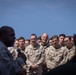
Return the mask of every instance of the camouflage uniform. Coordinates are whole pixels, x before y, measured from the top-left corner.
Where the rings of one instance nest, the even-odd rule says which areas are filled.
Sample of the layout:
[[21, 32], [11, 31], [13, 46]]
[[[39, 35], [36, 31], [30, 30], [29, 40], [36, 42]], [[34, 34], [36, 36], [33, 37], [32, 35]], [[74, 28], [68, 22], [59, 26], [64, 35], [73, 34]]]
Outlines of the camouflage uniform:
[[70, 49], [67, 48], [67, 61], [72, 59], [75, 54], [76, 50], [75, 52], [75, 46], [74, 46]]
[[40, 48], [41, 46], [45, 51], [49, 46], [48, 42], [46, 45], [44, 45], [40, 44]]
[[12, 54], [14, 50], [14, 47], [8, 47], [8, 49], [10, 52]]
[[12, 47], [8, 47], [8, 49], [12, 55], [14, 60], [16, 60], [18, 56], [18, 52], [17, 49], [20, 49], [21, 53], [25, 53], [25, 50], [22, 50], [19, 46], [19, 48]]
[[[14, 60], [16, 60], [18, 57], [18, 52], [17, 49], [19, 49], [20, 49], [21, 54], [22, 53], [25, 53], [25, 48], [23, 51], [20, 47], [18, 48], [16, 49], [16, 48], [12, 47], [14, 48], [10, 47], [9, 50], [10, 48], [10, 52], [12, 55]], [[26, 74], [26, 63], [23, 67], [24, 71], [24, 75]]]
[[18, 53], [16, 48], [14, 47], [8, 47], [8, 49], [12, 55], [13, 59], [16, 60], [18, 56]]
[[0, 62], [2, 62], [10, 72], [11, 74], [9, 75], [14, 75], [19, 72], [19, 73], [23, 71], [22, 65], [23, 67], [24, 64], [24, 60], [20, 57], [16, 59], [18, 60], [13, 60], [13, 59], [9, 51], [5, 45], [0, 41]]
[[[41, 49], [44, 49], [39, 46], [41, 45], [36, 45], [38, 46], [34, 47], [31, 45], [30, 45], [26, 48], [25, 52], [27, 59], [26, 63], [27, 65], [27, 75], [42, 75], [42, 64], [44, 60], [44, 50]], [[36, 70], [32, 71], [33, 70], [29, 67], [33, 64], [36, 64], [38, 66]]]
[[[44, 63], [42, 65], [43, 72], [42, 75], [45, 75], [47, 72], [47, 67], [45, 62], [45, 58], [44, 60]], [[47, 49], [50, 45], [48, 43], [45, 45], [40, 44], [40, 48], [41, 46], [46, 52]]]
[[57, 49], [56, 49], [52, 46], [51, 46], [48, 48], [47, 49], [45, 52], [45, 60], [48, 70], [51, 69], [56, 68], [56, 67], [65, 63], [66, 63], [66, 57], [65, 57], [67, 52], [65, 47], [61, 47]]

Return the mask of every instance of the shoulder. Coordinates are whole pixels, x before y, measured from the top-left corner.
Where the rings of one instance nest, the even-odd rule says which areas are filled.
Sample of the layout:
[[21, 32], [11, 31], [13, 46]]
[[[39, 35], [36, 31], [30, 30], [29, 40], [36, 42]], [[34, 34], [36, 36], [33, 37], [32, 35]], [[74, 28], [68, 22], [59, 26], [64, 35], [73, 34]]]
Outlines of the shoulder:
[[25, 48], [28, 49], [32, 48], [32, 45], [30, 45]]

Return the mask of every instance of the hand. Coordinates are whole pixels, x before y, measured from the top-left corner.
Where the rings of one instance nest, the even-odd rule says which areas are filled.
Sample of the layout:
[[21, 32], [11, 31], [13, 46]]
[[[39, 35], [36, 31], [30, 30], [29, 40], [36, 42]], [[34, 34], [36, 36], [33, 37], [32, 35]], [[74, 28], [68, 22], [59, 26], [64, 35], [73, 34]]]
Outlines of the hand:
[[26, 56], [22, 53], [17, 55], [19, 56], [17, 57], [21, 57], [24, 61], [25, 63], [26, 61]]
[[38, 66], [36, 64], [32, 64], [34, 65], [31, 65], [31, 67], [33, 70], [37, 69]]

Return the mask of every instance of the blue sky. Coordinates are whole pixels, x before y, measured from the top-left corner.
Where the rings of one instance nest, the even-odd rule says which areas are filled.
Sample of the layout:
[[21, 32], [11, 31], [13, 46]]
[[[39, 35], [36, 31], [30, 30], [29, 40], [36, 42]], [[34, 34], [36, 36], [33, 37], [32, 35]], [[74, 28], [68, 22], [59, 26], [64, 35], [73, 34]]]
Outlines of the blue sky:
[[57, 35], [55, 34], [60, 35], [58, 34], [63, 33], [67, 35], [74, 35], [72, 34], [76, 33], [76, 0], [0, 0], [0, 27], [4, 25], [7, 25], [13, 27], [15, 31], [16, 35], [17, 38], [21, 36], [25, 37], [25, 39], [28, 39], [32, 33], [38, 34], [36, 35], [39, 36], [43, 34], [45, 32], [49, 34], [49, 38], [50, 37], [53, 35]]

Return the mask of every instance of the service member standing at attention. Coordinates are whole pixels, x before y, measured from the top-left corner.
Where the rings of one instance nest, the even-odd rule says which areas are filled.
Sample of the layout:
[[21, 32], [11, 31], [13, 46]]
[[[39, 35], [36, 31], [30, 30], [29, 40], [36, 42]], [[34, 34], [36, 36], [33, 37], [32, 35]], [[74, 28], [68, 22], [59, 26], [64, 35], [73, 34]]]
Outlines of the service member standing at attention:
[[[19, 51], [22, 53], [24, 53], [25, 52], [25, 38], [24, 37], [20, 37], [19, 38], [15, 40], [15, 42], [14, 42], [14, 47], [11, 49], [11, 47], [8, 47], [8, 50], [10, 50], [10, 53], [12, 53], [12, 55], [15, 55], [13, 56], [15, 60], [18, 56]], [[17, 44], [19, 45], [17, 46]], [[18, 50], [20, 50], [18, 51]]]
[[11, 75], [16, 75], [21, 73], [22, 71], [23, 73], [23, 68], [22, 68], [25, 63], [26, 59], [25, 55], [23, 54], [18, 55], [19, 57], [15, 60], [13, 60], [12, 56], [7, 48], [8, 47], [13, 46], [15, 38], [15, 34], [14, 29], [8, 26], [2, 26], [0, 29], [0, 62], [2, 62], [5, 66], [9, 72], [10, 74]]
[[53, 46], [50, 46], [45, 52], [45, 60], [48, 70], [48, 71], [55, 68], [60, 65], [64, 64], [66, 61], [65, 62], [66, 58], [65, 56], [66, 52], [66, 48], [65, 47], [61, 47], [58, 43], [58, 37], [59, 36], [56, 35], [52, 36]]
[[[48, 39], [49, 37], [47, 33], [43, 33], [41, 37], [41, 42], [40, 47], [42, 47], [45, 51], [50, 45], [48, 43]], [[47, 72], [46, 64], [45, 63], [45, 59], [44, 62], [42, 66], [43, 68], [43, 75]]]
[[48, 41], [49, 45], [52, 46], [53, 44], [52, 39], [51, 37]]
[[49, 47], [48, 40], [49, 37], [47, 33], [43, 33], [41, 37], [41, 42], [40, 47], [41, 45], [44, 49], [45, 51], [47, 47], [48, 48]]
[[25, 42], [25, 46], [26, 48], [29, 44], [30, 46], [30, 39], [26, 39]]
[[19, 48], [22, 53], [26, 52], [25, 51], [25, 38], [23, 37], [19, 37], [18, 42], [19, 40]]
[[19, 46], [18, 39], [15, 39], [14, 46], [10, 47], [8, 47], [8, 49], [12, 55], [14, 60], [16, 60], [16, 59], [18, 56], [17, 50]]
[[76, 53], [75, 47], [71, 40], [71, 36], [66, 36], [64, 40], [66, 48], [67, 48], [67, 58], [66, 56], [67, 60], [67, 61], [72, 59], [73, 57]]
[[64, 47], [65, 45], [64, 44], [64, 40], [66, 36], [65, 34], [60, 34], [59, 37], [59, 45]]
[[44, 50], [41, 50], [44, 48], [39, 47], [41, 46], [37, 44], [37, 38], [36, 34], [31, 34], [30, 39], [31, 44], [30, 45], [26, 47], [25, 53], [26, 55], [27, 61], [26, 62], [27, 66], [26, 70], [27, 68], [27, 75], [42, 75], [42, 66], [44, 59]]
[[[57, 68], [54, 69], [49, 71], [46, 75], [76, 75], [76, 54], [72, 59], [65, 64], [57, 67]], [[75, 46], [75, 51], [76, 49], [76, 35], [75, 33], [73, 37], [74, 41], [75, 42], [73, 42]], [[67, 38], [65, 38], [66, 43], [67, 42], [69, 42], [71, 41]], [[71, 44], [71, 43], [70, 42], [70, 44]]]

